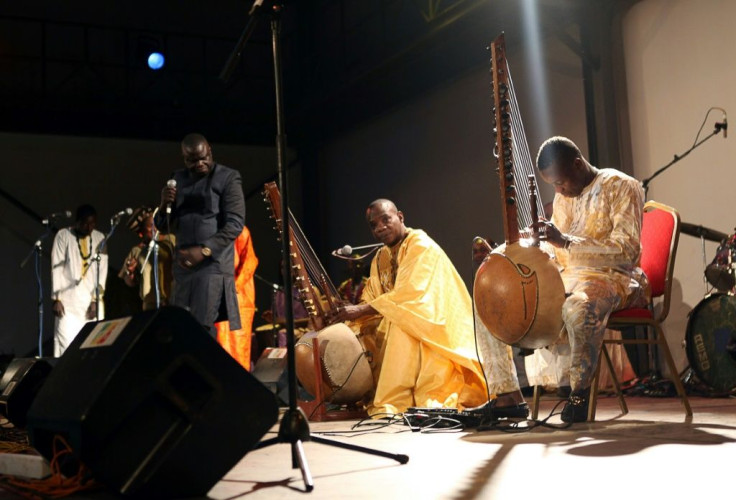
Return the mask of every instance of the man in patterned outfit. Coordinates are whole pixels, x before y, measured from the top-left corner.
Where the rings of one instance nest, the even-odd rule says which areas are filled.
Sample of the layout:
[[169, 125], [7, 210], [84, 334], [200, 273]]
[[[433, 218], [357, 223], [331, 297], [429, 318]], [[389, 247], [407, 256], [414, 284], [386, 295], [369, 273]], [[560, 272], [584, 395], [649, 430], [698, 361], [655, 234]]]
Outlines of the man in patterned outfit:
[[[559, 265], [567, 296], [561, 312], [564, 325], [562, 336], [566, 335], [570, 345], [570, 381], [572, 392], [561, 414], [564, 422], [581, 422], [587, 419], [588, 397], [609, 315], [613, 311], [645, 302], [649, 291], [645, 276], [638, 267], [641, 249], [640, 237], [644, 197], [642, 186], [637, 180], [615, 169], [599, 169], [591, 165], [572, 141], [563, 137], [553, 137], [542, 143], [537, 158], [537, 167], [543, 180], [556, 188], [552, 221], [543, 220], [537, 223], [542, 239], [552, 246], [555, 257]], [[491, 410], [524, 404], [511, 362], [510, 347], [489, 336], [481, 345], [489, 380], [490, 390], [498, 396], [491, 404]]]

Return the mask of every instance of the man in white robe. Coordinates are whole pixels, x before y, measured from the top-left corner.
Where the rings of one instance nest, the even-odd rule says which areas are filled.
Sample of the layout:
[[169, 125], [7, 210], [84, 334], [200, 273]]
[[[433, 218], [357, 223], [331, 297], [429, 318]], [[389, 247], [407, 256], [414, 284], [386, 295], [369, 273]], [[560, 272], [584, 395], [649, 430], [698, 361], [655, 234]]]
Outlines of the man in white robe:
[[[55, 317], [54, 346], [54, 356], [60, 358], [86, 322], [103, 318], [102, 298], [107, 275], [108, 257], [106, 253], [99, 253], [99, 277], [97, 263], [95, 259], [99, 247], [104, 238], [104, 234], [96, 230], [97, 216], [95, 209], [90, 205], [82, 205], [77, 210], [75, 226], [59, 230], [55, 237], [51, 254], [52, 270], [52, 288], [53, 310]], [[95, 291], [99, 285], [99, 294]]]

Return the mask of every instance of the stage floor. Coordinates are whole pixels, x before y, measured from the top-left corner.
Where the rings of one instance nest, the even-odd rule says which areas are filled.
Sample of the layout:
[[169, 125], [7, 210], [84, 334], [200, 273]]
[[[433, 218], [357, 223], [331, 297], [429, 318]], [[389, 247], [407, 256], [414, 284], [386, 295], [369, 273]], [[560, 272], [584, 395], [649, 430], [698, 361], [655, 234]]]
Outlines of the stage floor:
[[[688, 422], [677, 398], [628, 397], [629, 415], [621, 416], [616, 399], [609, 397], [599, 399], [597, 422], [583, 423], [564, 429], [537, 427], [525, 433], [509, 433], [498, 430], [477, 431], [413, 432], [405, 425], [353, 427], [357, 421], [310, 423], [311, 435], [391, 453], [409, 455], [409, 462], [403, 465], [391, 459], [314, 442], [304, 442], [304, 455], [314, 482], [314, 490], [307, 494], [300, 469], [292, 469], [290, 444], [278, 444], [251, 451], [209, 492], [208, 498], [225, 500], [244, 499], [345, 499], [495, 499], [534, 498], [574, 500], [589, 497], [597, 499], [648, 498], [691, 499], [714, 497], [731, 498], [734, 493], [733, 478], [736, 453], [736, 400], [732, 398], [690, 398], [695, 416]], [[67, 498], [110, 499], [116, 497], [102, 490]], [[547, 416], [556, 400], [542, 400], [541, 417]], [[552, 416], [549, 423], [560, 424], [559, 416]], [[0, 498], [19, 498], [0, 491]], [[263, 439], [277, 436], [275, 427]], [[207, 467], [208, 457], [204, 454], [201, 467]], [[214, 445], [210, 453], [218, 453]]]
[[[734, 492], [733, 479], [736, 450], [736, 399], [691, 398], [694, 414], [692, 421], [687, 422], [678, 398], [628, 397], [629, 414], [622, 416], [615, 398], [600, 398], [596, 423], [580, 423], [563, 430], [538, 427], [523, 434], [510, 434], [498, 430], [430, 433], [412, 432], [405, 426], [398, 425], [349, 436], [354, 421], [310, 424], [312, 434], [388, 452], [408, 455], [410, 459], [405, 466], [389, 459], [312, 442], [304, 443], [304, 454], [314, 479], [314, 498], [493, 499], [535, 498], [572, 500], [588, 497], [599, 499], [644, 498], [644, 494], [665, 498], [684, 499], [731, 496]], [[279, 499], [306, 498], [300, 470], [291, 468], [291, 445], [278, 444], [251, 452], [210, 491], [209, 496], [216, 499], [257, 498]], [[554, 400], [542, 400], [540, 416], [546, 416], [554, 404]], [[558, 416], [550, 418], [550, 423], [561, 423]]]

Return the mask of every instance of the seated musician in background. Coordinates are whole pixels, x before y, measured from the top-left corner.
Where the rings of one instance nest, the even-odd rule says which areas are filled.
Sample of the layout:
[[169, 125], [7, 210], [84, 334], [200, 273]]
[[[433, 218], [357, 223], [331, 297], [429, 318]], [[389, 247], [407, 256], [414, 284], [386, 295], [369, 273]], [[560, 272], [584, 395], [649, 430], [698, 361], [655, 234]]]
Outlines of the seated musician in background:
[[337, 289], [341, 299], [352, 304], [357, 304], [361, 302], [362, 294], [368, 279], [364, 272], [364, 265], [360, 254], [354, 254], [353, 259], [347, 261], [348, 269], [350, 277], [341, 283]]
[[367, 412], [372, 415], [402, 413], [410, 406], [433, 407], [473, 407], [487, 400], [487, 393], [480, 366], [476, 358], [474, 345], [471, 300], [464, 283], [443, 250], [423, 231], [405, 227], [403, 215], [390, 200], [380, 199], [370, 204], [365, 216], [375, 238], [384, 244], [372, 261], [369, 281], [363, 292], [363, 302], [357, 305], [345, 304], [338, 308], [335, 319], [342, 321], [371, 317], [380, 314], [383, 318], [377, 329], [376, 351], [374, 355], [377, 377], [374, 399]]
[[[269, 347], [287, 347], [286, 330], [286, 311], [287, 301], [282, 279], [283, 275], [283, 259], [280, 263], [279, 285], [268, 282], [272, 287], [271, 304], [271, 308], [262, 312], [261, 317], [268, 325], [263, 325], [256, 330], [262, 332], [270, 330], [273, 336], [271, 342], [263, 342], [259, 340], [259, 350]], [[294, 323], [294, 333], [297, 339], [301, 337], [305, 332], [309, 330], [308, 326], [310, 317], [305, 306], [300, 297], [298, 287], [295, 283], [292, 288], [291, 300], [292, 302], [292, 311]], [[318, 296], [320, 292], [315, 292]]]
[[[637, 180], [615, 169], [599, 169], [589, 164], [573, 141], [563, 137], [553, 137], [543, 143], [537, 157], [537, 167], [543, 180], [555, 187], [554, 209], [551, 221], [542, 220], [535, 224], [540, 230], [540, 238], [552, 245], [561, 273], [567, 296], [562, 309], [562, 316], [571, 354], [569, 376], [572, 391], [560, 417], [566, 422], [581, 422], [587, 419], [589, 393], [609, 315], [615, 310], [646, 302], [649, 287], [643, 272], [637, 267], [641, 253], [640, 236], [644, 198], [643, 188]], [[483, 358], [490, 367], [490, 390], [499, 396], [491, 402], [491, 411], [525, 404], [518, 388], [518, 382], [508, 366], [507, 346], [491, 337], [488, 350], [483, 352]]]
[[[149, 246], [154, 236], [153, 209], [144, 206], [136, 209], [127, 222], [127, 227], [138, 235], [140, 242], [131, 249], [125, 259], [124, 265], [118, 276], [130, 287], [138, 287], [143, 311], [156, 309], [157, 305], [154, 270], [154, 256], [152, 251], [149, 255]], [[175, 242], [173, 235], [163, 235], [157, 234], [158, 256], [158, 270], [159, 306], [167, 306], [173, 282], [172, 266]]]

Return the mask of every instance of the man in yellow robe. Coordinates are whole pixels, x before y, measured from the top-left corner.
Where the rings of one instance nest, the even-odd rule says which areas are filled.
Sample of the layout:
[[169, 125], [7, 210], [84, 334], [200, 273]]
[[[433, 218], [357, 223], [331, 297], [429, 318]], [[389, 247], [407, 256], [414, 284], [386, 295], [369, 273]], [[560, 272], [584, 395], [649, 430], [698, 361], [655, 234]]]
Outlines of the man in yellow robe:
[[382, 319], [377, 329], [377, 352], [373, 354], [377, 377], [374, 399], [367, 409], [370, 415], [403, 413], [408, 407], [470, 407], [483, 403], [488, 397], [481, 369], [475, 351], [471, 300], [465, 285], [445, 253], [424, 231], [407, 228], [404, 224], [404, 216], [390, 200], [378, 199], [369, 206], [366, 216], [374, 237], [385, 245], [377, 253], [372, 262], [369, 281], [364, 290], [361, 303], [357, 305], [346, 304], [338, 310], [337, 317], [340, 321], [355, 320], [380, 314]]
[[[570, 383], [572, 391], [562, 412], [562, 421], [579, 422], [587, 420], [588, 396], [610, 313], [618, 309], [646, 303], [649, 288], [645, 276], [638, 266], [641, 250], [640, 237], [644, 199], [643, 189], [639, 181], [615, 169], [599, 169], [589, 164], [573, 141], [563, 137], [553, 137], [541, 145], [537, 158], [537, 166], [544, 181], [554, 186], [556, 191], [552, 220], [537, 222], [542, 239], [551, 245], [559, 265], [567, 297], [561, 311], [564, 327], [570, 346]], [[510, 348], [493, 337], [481, 343], [491, 391], [499, 395], [492, 405], [494, 409], [517, 404], [522, 400], [515, 373], [507, 368]]]

